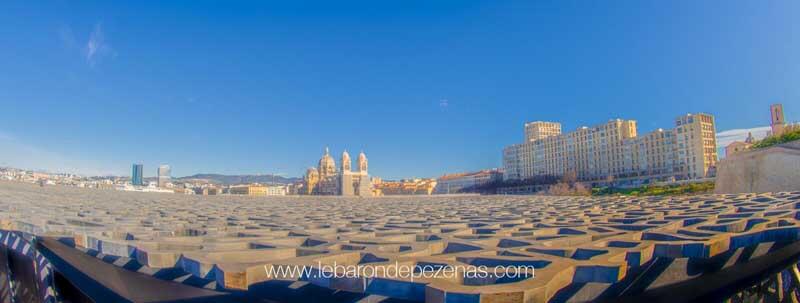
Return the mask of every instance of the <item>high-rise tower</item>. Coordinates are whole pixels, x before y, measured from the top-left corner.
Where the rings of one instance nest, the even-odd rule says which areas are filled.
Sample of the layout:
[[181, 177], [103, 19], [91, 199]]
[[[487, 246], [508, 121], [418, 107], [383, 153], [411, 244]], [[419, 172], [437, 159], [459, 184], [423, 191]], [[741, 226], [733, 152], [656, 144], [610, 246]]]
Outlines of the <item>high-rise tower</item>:
[[144, 185], [143, 180], [143, 165], [141, 164], [136, 164], [136, 163], [132, 165], [131, 182], [131, 184], [135, 186], [142, 186]]
[[160, 165], [158, 168], [157, 180], [158, 186], [159, 187], [163, 188], [167, 186], [167, 185], [170, 181], [171, 169], [169, 165]]

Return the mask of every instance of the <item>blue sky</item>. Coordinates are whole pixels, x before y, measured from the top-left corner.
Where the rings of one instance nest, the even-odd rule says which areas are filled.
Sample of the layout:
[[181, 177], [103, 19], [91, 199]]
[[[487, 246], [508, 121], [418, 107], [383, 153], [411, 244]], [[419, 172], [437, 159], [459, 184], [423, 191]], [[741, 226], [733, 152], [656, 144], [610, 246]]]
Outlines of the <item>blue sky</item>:
[[676, 116], [690, 112], [710, 112], [716, 116], [718, 131], [767, 126], [769, 103], [783, 102], [788, 120], [800, 120], [800, 1], [400, 1], [263, 1], [242, 2], [194, 1], [51, 1], [3, 1], [0, 5], [0, 71], [0, 165], [95, 174], [129, 174], [131, 162], [144, 162], [146, 175], [154, 175], [157, 164], [170, 163], [176, 176], [207, 172], [235, 174], [278, 173], [299, 177], [307, 167], [315, 164], [326, 145], [337, 154], [346, 148], [354, 154], [363, 149], [370, 158], [370, 173], [388, 178], [421, 177], [500, 166], [502, 146], [521, 141], [524, 121], [557, 120], [568, 130], [618, 117], [639, 120], [639, 132], [671, 127]]

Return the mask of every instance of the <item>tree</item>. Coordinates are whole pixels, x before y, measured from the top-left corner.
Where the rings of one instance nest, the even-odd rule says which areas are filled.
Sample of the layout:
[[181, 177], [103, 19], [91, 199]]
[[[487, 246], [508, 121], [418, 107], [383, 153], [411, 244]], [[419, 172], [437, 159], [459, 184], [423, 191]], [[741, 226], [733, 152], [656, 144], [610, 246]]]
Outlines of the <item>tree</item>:
[[582, 196], [591, 195], [591, 188], [588, 187], [581, 183], [577, 182], [577, 174], [573, 171], [568, 171], [562, 176], [561, 181], [553, 185], [551, 185], [547, 191], [547, 194], [551, 195], [562, 196]]
[[609, 174], [606, 178], [605, 181], [608, 187], [613, 189], [614, 187], [614, 183], [615, 179], [614, 175]]
[[482, 184], [463, 188], [458, 191], [461, 193], [469, 193], [492, 194], [496, 194], [498, 189], [512, 187], [534, 185], [542, 185], [555, 184], [559, 182], [559, 177], [550, 175], [539, 175], [541, 176], [536, 176], [522, 180], [497, 180]]

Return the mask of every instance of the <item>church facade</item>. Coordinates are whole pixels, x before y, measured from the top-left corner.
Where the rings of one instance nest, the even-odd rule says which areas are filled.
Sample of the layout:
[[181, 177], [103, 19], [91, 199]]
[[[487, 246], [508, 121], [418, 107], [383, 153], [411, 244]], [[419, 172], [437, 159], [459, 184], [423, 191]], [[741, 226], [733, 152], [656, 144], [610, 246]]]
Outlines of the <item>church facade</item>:
[[366, 155], [362, 152], [358, 155], [356, 171], [351, 168], [352, 162], [348, 152], [344, 151], [341, 156], [341, 167], [337, 168], [334, 158], [330, 154], [327, 147], [324, 154], [320, 159], [316, 168], [313, 167], [308, 169], [304, 178], [302, 193], [308, 195], [327, 195], [350, 196], [372, 196], [372, 187], [370, 178], [368, 172], [368, 161]]

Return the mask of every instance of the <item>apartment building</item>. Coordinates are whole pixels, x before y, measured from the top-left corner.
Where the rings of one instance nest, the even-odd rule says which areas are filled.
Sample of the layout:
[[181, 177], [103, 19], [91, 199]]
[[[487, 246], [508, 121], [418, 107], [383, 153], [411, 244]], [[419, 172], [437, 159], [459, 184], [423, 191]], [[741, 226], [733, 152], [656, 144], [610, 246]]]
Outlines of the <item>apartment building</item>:
[[561, 135], [561, 124], [556, 122], [535, 121], [531, 122], [525, 123], [525, 141], [528, 142], [546, 138], [552, 136]]
[[521, 149], [526, 144], [511, 144], [513, 145], [506, 146], [503, 150], [503, 162], [502, 164], [504, 168], [503, 180], [517, 180], [522, 179], [522, 168], [521, 166], [523, 162], [521, 153]]
[[[508, 146], [503, 150], [504, 180], [510, 180], [531, 178], [537, 176], [561, 176], [569, 172], [574, 172], [579, 180], [587, 181], [628, 180], [638, 181], [649, 180], [691, 179], [706, 177], [717, 161], [714, 122], [713, 116], [706, 114], [691, 114], [675, 118], [676, 128], [671, 130], [659, 129], [641, 136], [637, 132], [637, 122], [633, 120], [614, 119], [606, 123], [590, 127], [582, 127], [572, 132], [561, 134], [559, 123], [539, 121], [525, 124], [526, 142]], [[559, 134], [555, 134], [554, 125], [558, 125]]]
[[690, 179], [707, 177], [709, 170], [716, 165], [718, 158], [716, 146], [716, 135], [714, 117], [708, 114], [686, 114], [688, 115], [676, 118], [676, 126], [675, 131], [678, 144], [678, 165], [680, 174]]
[[433, 194], [453, 194], [458, 193], [465, 189], [475, 186], [501, 180], [503, 175], [501, 171], [497, 169], [492, 169], [490, 170], [485, 170], [474, 172], [452, 174], [448, 174], [440, 177], [436, 180], [435, 190], [434, 188]]
[[158, 167], [157, 174], [157, 183], [158, 187], [163, 188], [167, 187], [170, 182], [171, 178], [171, 169], [169, 165], [161, 165]]
[[233, 186], [229, 188], [229, 193], [233, 195], [263, 196], [281, 196], [286, 195], [286, 187], [278, 185], [271, 185], [269, 186], [265, 185], [254, 184], [250, 185], [245, 185]]
[[398, 181], [386, 181], [374, 182], [373, 185], [376, 189], [380, 191], [382, 195], [431, 195], [435, 189], [437, 185], [436, 179], [422, 178], [417, 178], [413, 179], [406, 179]]
[[640, 175], [658, 179], [667, 179], [675, 175], [675, 167], [677, 163], [677, 158], [674, 131], [660, 129], [643, 135], [635, 140], [631, 140], [634, 149], [631, 151], [632, 157], [636, 162], [635, 166]]

